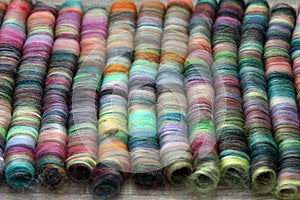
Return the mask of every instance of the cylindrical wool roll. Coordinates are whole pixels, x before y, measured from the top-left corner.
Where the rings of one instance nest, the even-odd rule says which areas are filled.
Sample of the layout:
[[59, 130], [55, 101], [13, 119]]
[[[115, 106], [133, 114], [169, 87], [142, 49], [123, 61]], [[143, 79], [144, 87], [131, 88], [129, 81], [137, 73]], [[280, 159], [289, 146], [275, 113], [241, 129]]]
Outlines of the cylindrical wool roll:
[[242, 0], [220, 0], [216, 19], [213, 30], [213, 43], [214, 63], [213, 72], [215, 92], [215, 109], [214, 113], [220, 162], [222, 182], [229, 185], [248, 186], [249, 180], [249, 175], [250, 159], [248, 153], [248, 148], [246, 136], [244, 128], [244, 118], [242, 104], [242, 96], [239, 76], [238, 57], [238, 50], [240, 39], [241, 23], [243, 15], [244, 3]]
[[131, 171], [134, 175], [134, 179], [136, 184], [147, 187], [156, 188], [164, 183], [163, 167], [160, 161], [160, 157], [159, 152], [160, 148], [159, 143], [159, 139], [157, 133], [156, 102], [156, 94], [155, 87], [160, 55], [163, 22], [165, 10], [164, 4], [152, 1], [143, 3], [141, 6], [138, 18], [135, 42], [135, 60], [130, 69], [129, 82], [128, 113], [128, 127], [130, 135], [129, 140], [129, 147], [131, 162]]
[[5, 162], [6, 166], [5, 175], [8, 183], [11, 187], [19, 189], [30, 186], [35, 177], [34, 158], [35, 147], [39, 132], [40, 124], [42, 101], [43, 87], [48, 65], [48, 61], [50, 56], [53, 43], [54, 28], [56, 20], [56, 12], [55, 8], [46, 5], [40, 2], [36, 2], [27, 22], [27, 31], [28, 35], [23, 50], [23, 54], [21, 62], [18, 70], [15, 85], [12, 121], [12, 122], [6, 138], [7, 143], [5, 150]]
[[265, 35], [268, 26], [269, 14], [269, 6], [267, 0], [250, 0], [245, 11], [245, 14], [242, 26], [242, 30], [241, 41], [239, 51], [239, 72], [242, 84], [243, 98], [243, 104], [245, 120], [245, 125], [248, 137], [248, 143], [251, 156], [250, 177], [251, 175], [252, 189], [258, 193], [270, 193], [275, 186], [277, 174], [277, 146], [272, 133], [272, 127], [268, 104], [267, 83], [264, 70], [263, 54]]
[[73, 80], [71, 105], [70, 108], [68, 128], [68, 134], [66, 167], [70, 176], [78, 181], [89, 181], [92, 177], [94, 168], [96, 164], [98, 145], [98, 98], [100, 87], [102, 74], [105, 67], [106, 51], [106, 43], [108, 24], [108, 12], [104, 7], [93, 6], [86, 10], [82, 21], [81, 38], [80, 45], [81, 49], [78, 70]]
[[77, 61], [80, 51], [79, 43], [80, 35], [81, 20], [83, 13], [82, 5], [80, 1], [75, 0], [71, 0], [62, 4], [58, 13], [57, 23], [55, 29], [55, 40], [52, 51], [44, 88], [43, 107], [43, 111], [40, 132], [38, 139], [36, 153], [36, 167], [39, 178], [43, 185], [50, 187], [56, 187], [62, 184], [66, 178], [65, 164], [66, 154], [67, 130], [67, 122], [69, 110], [68, 105], [70, 98], [70, 93], [73, 75], [77, 65]]
[[110, 17], [108, 35], [106, 48], [107, 54], [106, 68], [103, 74], [103, 79], [101, 87], [99, 108], [99, 145], [97, 157], [97, 165], [94, 171], [93, 192], [101, 198], [107, 198], [115, 195], [119, 193], [123, 180], [124, 175], [130, 171], [130, 159], [127, 145], [129, 136], [127, 121], [127, 112], [128, 86], [129, 82], [128, 77], [129, 70], [132, 62], [134, 51], [134, 42], [136, 22], [136, 17], [137, 13], [135, 3], [128, 1], [117, 1], [112, 6], [110, 12]]
[[179, 184], [186, 180], [186, 179], [193, 171], [192, 163], [193, 159], [188, 139], [187, 114], [187, 100], [185, 95], [183, 74], [184, 62], [188, 52], [188, 40], [189, 38], [188, 27], [193, 5], [190, 0], [170, 0], [167, 5], [167, 9], [165, 17], [161, 51], [161, 57], [156, 84], [157, 100], [157, 119], [158, 133], [160, 141], [160, 152], [162, 164], [165, 168], [165, 174], [168, 181], [172, 184]]
[[0, 97], [1, 101], [0, 102], [0, 178], [2, 178], [4, 167], [4, 161], [3, 157], [5, 145], [6, 135], [9, 128], [11, 122], [12, 106], [13, 91], [16, 72], [22, 53], [23, 45], [26, 39], [26, 21], [29, 14], [31, 10], [32, 4], [31, 0], [12, 0], [9, 4], [5, 15], [3, 21], [1, 28], [0, 35]]
[[296, 89], [296, 96], [298, 103], [298, 107], [300, 111], [300, 14], [299, 16], [300, 4], [298, 10], [298, 15], [295, 27], [292, 38], [291, 45], [291, 57], [293, 64], [293, 69], [294, 81]]
[[210, 192], [216, 189], [220, 180], [220, 170], [216, 139], [216, 134], [213, 122], [214, 98], [214, 93], [213, 80], [211, 70], [213, 63], [211, 43], [211, 34], [217, 8], [217, 0], [198, 0], [193, 13], [190, 24], [189, 52], [184, 65], [185, 89], [188, 102], [188, 114], [189, 136], [192, 151], [194, 155], [194, 173], [188, 178], [188, 182], [193, 191], [197, 194], [206, 193]]
[[279, 169], [276, 187], [274, 193], [280, 199], [299, 199], [300, 193], [300, 142], [299, 119], [298, 106], [297, 106], [290, 55], [290, 43], [295, 23], [295, 10], [291, 7], [284, 4], [280, 4], [272, 9], [272, 11], [266, 38], [264, 57], [265, 61], [265, 70], [268, 83], [268, 91], [270, 102], [270, 110], [275, 140], [277, 142], [279, 151]]

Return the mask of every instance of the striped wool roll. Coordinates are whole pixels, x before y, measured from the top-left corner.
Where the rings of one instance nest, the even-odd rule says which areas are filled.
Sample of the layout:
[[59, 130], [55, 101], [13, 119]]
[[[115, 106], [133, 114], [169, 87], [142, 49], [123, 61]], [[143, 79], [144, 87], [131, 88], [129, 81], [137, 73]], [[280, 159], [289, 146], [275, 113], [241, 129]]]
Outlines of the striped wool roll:
[[7, 11], [4, 17], [0, 33], [0, 100], [1, 98], [0, 105], [0, 178], [2, 178], [4, 167], [4, 161], [3, 156], [4, 152], [6, 135], [11, 122], [12, 105], [13, 91], [16, 71], [22, 54], [23, 45], [26, 39], [26, 20], [30, 12], [32, 5], [31, 1], [27, 0], [12, 0], [8, 6]]
[[89, 181], [92, 177], [94, 168], [96, 164], [98, 143], [98, 97], [100, 88], [102, 73], [105, 67], [106, 51], [106, 43], [108, 24], [108, 13], [106, 9], [102, 7], [93, 6], [86, 11], [83, 17], [81, 33], [81, 39], [80, 43], [81, 51], [79, 61], [79, 65], [77, 73], [73, 80], [72, 95], [69, 118], [67, 152], [66, 166], [70, 176], [78, 181]]
[[128, 113], [128, 127], [130, 135], [129, 140], [129, 146], [131, 161], [131, 171], [134, 175], [135, 183], [139, 185], [154, 188], [162, 185], [164, 181], [163, 168], [160, 160], [159, 149], [160, 151], [159, 140], [157, 133], [156, 102], [156, 93], [155, 89], [156, 79], [159, 64], [163, 22], [165, 10], [164, 4], [157, 2], [146, 2], [141, 5], [137, 25], [137, 30], [135, 40], [135, 60], [130, 70], [129, 82]]
[[3, 18], [5, 14], [7, 9], [7, 5], [6, 0], [0, 0], [0, 26], [2, 24]]
[[217, 4], [216, 0], [198, 0], [193, 13], [190, 23], [190, 28], [189, 51], [184, 65], [185, 89], [188, 101], [188, 115], [189, 135], [192, 151], [194, 155], [194, 173], [189, 177], [188, 182], [192, 189], [196, 194], [207, 193], [215, 190], [218, 185], [220, 178], [220, 170], [216, 139], [216, 134], [213, 122], [214, 96], [214, 90], [211, 70], [213, 63], [211, 43], [211, 32], [217, 8]]
[[292, 38], [291, 44], [291, 57], [293, 64], [293, 69], [294, 81], [296, 89], [296, 96], [298, 103], [298, 110], [300, 110], [300, 17], [299, 13], [300, 7], [299, 5], [298, 11], [298, 15], [295, 27]]
[[214, 113], [220, 162], [222, 182], [229, 185], [235, 185], [244, 186], [248, 185], [249, 179], [249, 171], [250, 159], [248, 155], [248, 149], [244, 126], [244, 118], [243, 114], [241, 89], [239, 77], [238, 58], [238, 50], [240, 39], [241, 24], [243, 13], [244, 2], [241, 0], [220, 0], [219, 6], [213, 32], [213, 39], [214, 65], [213, 70], [214, 84], [216, 93], [215, 102], [215, 111]]
[[[298, 15], [295, 28], [293, 34], [291, 44], [291, 57], [293, 64], [294, 83], [296, 88], [296, 98], [298, 102], [298, 113], [300, 109], [300, 60], [299, 62], [300, 54], [300, 17], [299, 13], [300, 7], [298, 7]], [[298, 187], [298, 192], [299, 190], [299, 185]]]
[[66, 177], [65, 166], [67, 134], [67, 130], [66, 128], [69, 110], [68, 107], [68, 102], [70, 98], [70, 93], [73, 75], [77, 65], [77, 61], [80, 51], [79, 43], [81, 20], [83, 13], [81, 1], [72, 0], [64, 3], [60, 8], [58, 15], [55, 31], [55, 40], [52, 51], [49, 67], [47, 74], [44, 88], [43, 111], [40, 132], [38, 139], [36, 153], [36, 167], [41, 183], [48, 187], [54, 186], [55, 187], [63, 183]]
[[268, 26], [269, 10], [268, 2], [265, 0], [250, 0], [247, 6], [242, 26], [242, 33], [239, 51], [239, 62], [240, 72], [239, 70], [242, 86], [244, 107], [245, 125], [248, 137], [248, 143], [251, 156], [251, 161], [250, 172], [253, 190], [258, 193], [268, 193], [272, 191], [275, 186], [277, 174], [277, 147], [272, 134], [272, 128], [269, 110], [267, 88], [267, 83], [264, 70], [263, 55], [264, 41], [266, 30]]
[[188, 52], [188, 42], [189, 36], [188, 29], [189, 21], [193, 7], [191, 0], [169, 0], [165, 17], [164, 28], [162, 43], [162, 51], [160, 63], [158, 71], [156, 90], [157, 90], [157, 102], [158, 132], [161, 148], [160, 152], [162, 163], [165, 168], [165, 174], [168, 181], [172, 184], [178, 184], [183, 182], [193, 171], [192, 162], [193, 159], [188, 139], [187, 114], [187, 107], [188, 107], [184, 89], [183, 69], [184, 62]]
[[100, 95], [99, 114], [99, 136], [100, 140], [97, 158], [97, 165], [94, 171], [94, 175], [93, 190], [96, 195], [105, 198], [116, 195], [120, 192], [121, 185], [123, 181], [123, 175], [130, 171], [130, 163], [128, 149], [127, 145], [129, 136], [127, 121], [128, 80], [128, 75], [130, 67], [132, 63], [134, 48], [134, 41], [137, 11], [134, 2], [120, 1], [113, 4], [110, 11], [110, 18], [107, 43], [106, 47], [107, 53], [106, 69], [103, 74], [103, 78]]
[[273, 128], [275, 139], [278, 145], [279, 151], [279, 169], [276, 187], [274, 192], [277, 197], [281, 199], [299, 199], [300, 193], [300, 143], [299, 120], [298, 105], [297, 107], [296, 96], [293, 81], [293, 76], [290, 55], [290, 42], [295, 21], [295, 10], [290, 6], [283, 4], [273, 8], [266, 37], [265, 51], [264, 54], [266, 75], [268, 82], [268, 91], [270, 102], [270, 109]]
[[34, 5], [33, 10], [27, 20], [27, 31], [28, 35], [24, 46], [22, 59], [19, 67], [15, 84], [12, 122], [6, 138], [7, 143], [5, 150], [5, 162], [6, 166], [5, 173], [8, 184], [14, 188], [21, 188], [28, 187], [33, 181], [35, 177], [34, 158], [35, 147], [39, 132], [40, 124], [42, 101], [43, 87], [49, 59], [53, 43], [54, 28], [56, 19], [56, 12], [55, 8], [51, 7], [37, 1]]

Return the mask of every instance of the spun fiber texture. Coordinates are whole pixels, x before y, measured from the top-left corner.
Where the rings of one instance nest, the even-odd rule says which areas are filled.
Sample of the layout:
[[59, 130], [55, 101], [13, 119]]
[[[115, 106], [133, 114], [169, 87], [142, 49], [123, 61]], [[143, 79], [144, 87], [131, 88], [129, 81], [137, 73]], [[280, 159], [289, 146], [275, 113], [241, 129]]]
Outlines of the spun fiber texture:
[[300, 145], [299, 122], [299, 118], [298, 107], [296, 101], [295, 89], [293, 83], [293, 77], [290, 56], [290, 43], [295, 22], [295, 10], [291, 7], [287, 5], [279, 5], [273, 8], [266, 37], [265, 51], [264, 54], [266, 75], [268, 82], [268, 91], [270, 102], [270, 109], [275, 139], [278, 145], [279, 151], [279, 169], [275, 192], [274, 190], [276, 196], [281, 199], [295, 199], [299, 197], [300, 193], [299, 186], [300, 188], [300, 160], [299, 153]]
[[4, 159], [3, 157], [5, 146], [6, 135], [9, 128], [11, 122], [13, 94], [15, 77], [20, 58], [21, 60], [23, 46], [26, 39], [26, 21], [29, 14], [31, 10], [32, 5], [32, 1], [22, 0], [12, 0], [9, 4], [1, 26], [0, 37], [0, 175], [2, 179], [4, 167]]
[[165, 17], [163, 37], [162, 39], [161, 56], [156, 85], [157, 98], [158, 133], [160, 141], [160, 152], [162, 163], [165, 168], [165, 174], [168, 181], [172, 184], [178, 184], [183, 182], [193, 171], [192, 162], [193, 158], [191, 152], [188, 139], [187, 116], [187, 107], [188, 107], [184, 89], [183, 65], [188, 52], [188, 38], [189, 40], [188, 27], [193, 6], [191, 1], [187, 0], [170, 0], [168, 3]]
[[6, 166], [5, 173], [8, 184], [14, 188], [20, 189], [29, 186], [33, 181], [35, 177], [34, 158], [36, 142], [39, 134], [42, 104], [43, 86], [48, 66], [48, 62], [51, 52], [53, 41], [56, 11], [53, 7], [46, 6], [45, 4], [37, 2], [34, 7], [27, 21], [27, 28], [28, 36], [24, 46], [22, 59], [18, 71], [15, 85], [13, 109], [12, 122], [6, 138], [7, 142], [5, 150], [5, 160]]
[[244, 126], [244, 120], [242, 104], [242, 97], [239, 77], [238, 58], [238, 50], [240, 39], [241, 23], [243, 15], [244, 2], [240, 0], [221, 0], [219, 3], [219, 7], [213, 30], [213, 42], [214, 64], [213, 70], [214, 84], [216, 94], [215, 101], [215, 123], [216, 129], [221, 171], [221, 176], [222, 182], [229, 185], [248, 186], [249, 178], [249, 171], [250, 159], [248, 155], [248, 148]]
[[272, 128], [269, 110], [269, 103], [267, 89], [267, 83], [264, 70], [263, 56], [266, 30], [268, 26], [269, 14], [269, 9], [268, 2], [263, 0], [262, 1], [250, 0], [247, 6], [243, 22], [241, 42], [239, 50], [239, 64], [240, 70], [239, 72], [242, 84], [244, 108], [245, 124], [248, 137], [248, 143], [251, 157], [250, 176], [251, 176], [252, 188], [256, 193], [270, 193], [275, 186], [277, 175], [277, 145], [274, 140], [272, 133]]
[[106, 51], [106, 43], [108, 24], [108, 13], [106, 9], [98, 6], [95, 6], [88, 9], [84, 14], [82, 23], [80, 47], [81, 47], [81, 52], [79, 60], [79, 64], [77, 73], [73, 80], [71, 104], [70, 108], [68, 128], [68, 139], [67, 148], [68, 154], [66, 162], [69, 173], [77, 180], [83, 182], [91, 180], [96, 163], [98, 146], [98, 97], [100, 88], [102, 73], [105, 67]]
[[128, 74], [132, 63], [134, 52], [134, 42], [137, 13], [135, 3], [120, 1], [114, 3], [111, 8], [107, 44], [107, 55], [106, 68], [103, 74], [103, 78], [100, 95], [99, 124], [99, 145], [97, 157], [97, 165], [94, 171], [93, 186], [93, 190], [96, 195], [102, 198], [107, 198], [115, 195], [119, 193], [123, 181], [124, 175], [130, 171], [130, 159], [127, 145], [129, 136], [128, 127], [128, 116], [127, 112], [129, 79]]
[[211, 33], [217, 8], [217, 2], [214, 0], [198, 0], [193, 13], [190, 24], [189, 52], [184, 65], [185, 87], [189, 107], [188, 112], [189, 138], [191, 144], [191, 148], [194, 156], [194, 172], [188, 179], [189, 185], [196, 194], [207, 193], [215, 190], [218, 185], [220, 178], [220, 170], [216, 139], [216, 134], [213, 121], [214, 101], [214, 84], [211, 71], [213, 64], [211, 41]]
[[[57, 187], [63, 183], [66, 178], [65, 164], [66, 154], [67, 130], [67, 122], [69, 111], [69, 105], [70, 93], [73, 76], [77, 66], [77, 59], [80, 53], [80, 45], [79, 47], [80, 34], [81, 20], [83, 13], [82, 5], [80, 1], [72, 1], [66, 1], [59, 9], [55, 31], [55, 40], [52, 51], [49, 67], [47, 74], [44, 88], [43, 107], [43, 112], [40, 133], [38, 140], [36, 152], [36, 168], [42, 183], [48, 187]], [[77, 174], [73, 175], [71, 170], [70, 175], [73, 179]]]
[[135, 183], [139, 185], [154, 188], [158, 187], [164, 183], [163, 167], [160, 160], [159, 149], [160, 151], [159, 140], [157, 130], [156, 103], [156, 80], [161, 50], [162, 29], [165, 10], [164, 4], [157, 2], [147, 2], [141, 5], [137, 23], [137, 27], [135, 41], [135, 59], [130, 70], [129, 81], [128, 112], [128, 127], [130, 135], [129, 140], [129, 145], [131, 164], [131, 171], [134, 175]]

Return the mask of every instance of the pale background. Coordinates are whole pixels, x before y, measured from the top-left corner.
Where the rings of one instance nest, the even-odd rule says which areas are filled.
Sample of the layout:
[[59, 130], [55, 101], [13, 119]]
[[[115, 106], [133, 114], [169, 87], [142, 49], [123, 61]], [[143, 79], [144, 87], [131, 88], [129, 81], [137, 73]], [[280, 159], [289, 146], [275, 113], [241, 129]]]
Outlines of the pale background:
[[[132, 178], [125, 181], [122, 189], [121, 194], [111, 200], [184, 200], [194, 200], [199, 199], [220, 200], [267, 200], [276, 199], [272, 196], [262, 196], [256, 195], [248, 189], [231, 188], [220, 186], [218, 190], [212, 194], [208, 195], [203, 195], [198, 198], [185, 186], [175, 188], [168, 185], [155, 190], [141, 189], [134, 184]], [[46, 190], [46, 189], [39, 187], [37, 183], [34, 183], [33, 186], [25, 190], [16, 191], [8, 187], [6, 183], [0, 183], [0, 200], [88, 200], [97, 199], [97, 197], [92, 196], [90, 190], [90, 185], [86, 184], [79, 184], [68, 182], [60, 189], [53, 191]], [[269, 0], [270, 6], [283, 2], [291, 5], [296, 9], [300, 1], [300, 0]], [[113, 1], [105, 0], [82, 0], [84, 5], [95, 4], [95, 3], [109, 7]], [[59, 6], [65, 0], [39, 0], [50, 4]], [[135, 0], [136, 5], [138, 6], [147, 0]], [[165, 4], [168, 0], [162, 0]], [[195, 4], [196, 0], [192, 0]]]

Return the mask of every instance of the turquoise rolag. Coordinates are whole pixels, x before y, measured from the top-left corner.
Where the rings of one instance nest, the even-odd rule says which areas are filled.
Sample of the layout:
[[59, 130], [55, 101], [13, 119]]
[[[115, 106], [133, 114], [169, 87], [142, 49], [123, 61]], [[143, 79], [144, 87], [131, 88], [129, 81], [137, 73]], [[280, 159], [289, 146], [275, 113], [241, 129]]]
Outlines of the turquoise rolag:
[[272, 10], [271, 17], [269, 23], [269, 27], [266, 36], [266, 42], [264, 50], [265, 71], [268, 82], [268, 91], [270, 102], [270, 110], [274, 134], [275, 140], [277, 142], [279, 153], [278, 159], [279, 163], [279, 167], [278, 176], [274, 193], [275, 193], [276, 197], [282, 199], [297, 199], [300, 195], [300, 159], [299, 155], [300, 145], [299, 116], [298, 108], [293, 80], [292, 67], [290, 57], [290, 44], [295, 23], [295, 10], [289, 6], [284, 4], [276, 6]]
[[133, 173], [135, 183], [142, 186], [153, 188], [158, 187], [164, 183], [163, 167], [160, 160], [159, 149], [160, 151], [159, 140], [157, 130], [156, 103], [156, 89], [155, 91], [156, 79], [161, 51], [162, 28], [165, 10], [164, 4], [157, 2], [146, 2], [141, 5], [138, 17], [135, 41], [135, 59], [131, 67], [129, 75], [128, 115], [128, 129], [130, 135], [128, 145], [130, 153], [131, 167], [131, 173]]
[[263, 58], [263, 51], [265, 40], [265, 34], [268, 26], [269, 14], [269, 6], [267, 1], [263, 0], [250, 0], [246, 9], [242, 27], [241, 41], [239, 51], [239, 72], [242, 84], [243, 98], [244, 105], [243, 103], [246, 130], [248, 137], [248, 142], [251, 159], [250, 173], [253, 190], [258, 193], [268, 193], [272, 192], [275, 186], [277, 175], [277, 145], [273, 139], [271, 120], [269, 110], [267, 88], [267, 81], [265, 76]]

